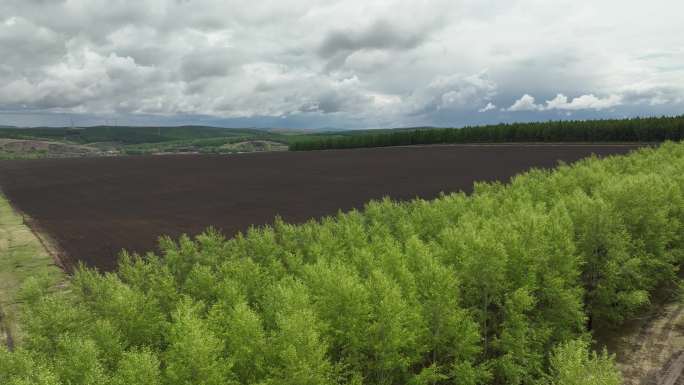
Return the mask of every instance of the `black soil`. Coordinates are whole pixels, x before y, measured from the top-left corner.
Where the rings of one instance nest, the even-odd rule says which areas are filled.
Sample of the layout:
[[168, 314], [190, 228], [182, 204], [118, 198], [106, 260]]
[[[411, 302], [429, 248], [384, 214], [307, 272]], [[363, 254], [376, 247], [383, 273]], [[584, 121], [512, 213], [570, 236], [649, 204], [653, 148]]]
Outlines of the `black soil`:
[[218, 156], [194, 155], [0, 161], [0, 186], [13, 205], [33, 219], [40, 229], [48, 233], [68, 257], [64, 262], [71, 268], [79, 261], [104, 270], [113, 270], [120, 249], [141, 252], [155, 249], [159, 235], [197, 234], [211, 225], [230, 236], [251, 226], [271, 223], [277, 214], [289, 222], [300, 222], [363, 206], [367, 201], [388, 196], [394, 199], [435, 198], [440, 192], [471, 191], [474, 181], [508, 180], [511, 176], [533, 167], [555, 167], [559, 161], [572, 162], [593, 154], [600, 156], [628, 153], [639, 145], [454, 145], [301, 152], [283, 152]]

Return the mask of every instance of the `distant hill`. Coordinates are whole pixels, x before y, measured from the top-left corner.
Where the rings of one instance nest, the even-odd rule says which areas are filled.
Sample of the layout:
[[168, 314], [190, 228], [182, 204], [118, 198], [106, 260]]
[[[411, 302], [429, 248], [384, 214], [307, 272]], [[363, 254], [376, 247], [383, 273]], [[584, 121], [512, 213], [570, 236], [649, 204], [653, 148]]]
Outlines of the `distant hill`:
[[[185, 125], [187, 126], [161, 126], [155, 127], [115, 126], [65, 127], [34, 127], [30, 128], [0, 127], [0, 140], [19, 141], [23, 143], [52, 143], [50, 148], [61, 149], [65, 146], [75, 146], [80, 149], [87, 148], [87, 155], [134, 155], [180, 153], [197, 153], [218, 154], [261, 151], [286, 151], [290, 142], [311, 135], [311, 131], [291, 129], [224, 128], [220, 127]], [[69, 156], [73, 152], [61, 151], [55, 152], [32, 150], [31, 146], [20, 146], [12, 143], [12, 148], [5, 151], [0, 147], [0, 156], [5, 159], [63, 156]]]
[[271, 135], [263, 130], [247, 128], [227, 128], [204, 126], [141, 127], [125, 126], [93, 126], [80, 128], [60, 127], [49, 127], [19, 128], [0, 127], [0, 137], [16, 139], [39, 139], [65, 141], [82, 144], [101, 142], [115, 142], [123, 144], [133, 144], [150, 143], [180, 140], [186, 140], [223, 137], [229, 137], [254, 136], [258, 137]]
[[100, 156], [109, 155], [106, 152], [92, 146], [83, 145], [52, 141], [47, 141], [31, 139], [14, 139], [0, 138], [0, 159], [26, 159], [49, 158], [77, 157], [88, 156]]
[[373, 134], [395, 132], [414, 131], [427, 130], [438, 129], [438, 127], [428, 126], [418, 126], [414, 127], [387, 128], [368, 129], [364, 129], [344, 130], [340, 129], [333, 131], [329, 131], [324, 134], [337, 135], [343, 135], [352, 136], [362, 134]]
[[[421, 131], [430, 127], [412, 127], [408, 128], [360, 130], [281, 128], [272, 127], [266, 128], [231, 128], [196, 125], [172, 126], [112, 126], [100, 125], [86, 127], [38, 127], [24, 128], [8, 126], [0, 126], [0, 139], [27, 141], [31, 143], [51, 142], [52, 148], [63, 149], [58, 144], [73, 146], [88, 147], [87, 154], [127, 155], [182, 153], [203, 153], [218, 154], [238, 152], [285, 150], [294, 142], [328, 141], [374, 134]], [[53, 153], [42, 151], [31, 151], [15, 144], [16, 149], [8, 150], [6, 158], [45, 156], [50, 157]], [[72, 153], [60, 150], [58, 155]]]

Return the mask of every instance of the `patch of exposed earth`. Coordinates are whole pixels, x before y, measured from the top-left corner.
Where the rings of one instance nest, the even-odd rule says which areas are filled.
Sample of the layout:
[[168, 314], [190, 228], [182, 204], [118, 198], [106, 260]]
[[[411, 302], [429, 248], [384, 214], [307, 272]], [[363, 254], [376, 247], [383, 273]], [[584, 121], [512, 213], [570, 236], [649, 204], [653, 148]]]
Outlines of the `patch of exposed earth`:
[[613, 338], [608, 344], [609, 351], [616, 353], [617, 364], [623, 375], [625, 385], [677, 385], [684, 384], [684, 376], [682, 372], [684, 368], [684, 301], [680, 300], [679, 302], [667, 305], [644, 319], [635, 321], [630, 330], [618, 337]]
[[82, 145], [58, 142], [23, 139], [0, 139], [0, 152], [10, 156], [23, 157], [68, 157], [91, 156], [98, 156], [107, 155], [107, 152], [94, 147]]
[[285, 144], [277, 142], [265, 140], [250, 140], [241, 142], [226, 144], [220, 147], [223, 149], [227, 149], [239, 152], [253, 152], [276, 151], [286, 151], [289, 147]]

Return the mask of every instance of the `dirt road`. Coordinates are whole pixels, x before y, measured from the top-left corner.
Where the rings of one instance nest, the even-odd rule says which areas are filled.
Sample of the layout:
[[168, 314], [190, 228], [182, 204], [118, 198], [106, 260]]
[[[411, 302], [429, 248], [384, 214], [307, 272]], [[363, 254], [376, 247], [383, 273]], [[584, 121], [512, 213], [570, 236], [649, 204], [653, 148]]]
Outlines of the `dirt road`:
[[623, 373], [625, 385], [678, 385], [684, 382], [684, 376], [682, 372], [684, 368], [684, 302], [667, 305], [661, 311], [642, 321], [629, 332], [618, 338], [609, 349], [617, 352], [618, 365]]

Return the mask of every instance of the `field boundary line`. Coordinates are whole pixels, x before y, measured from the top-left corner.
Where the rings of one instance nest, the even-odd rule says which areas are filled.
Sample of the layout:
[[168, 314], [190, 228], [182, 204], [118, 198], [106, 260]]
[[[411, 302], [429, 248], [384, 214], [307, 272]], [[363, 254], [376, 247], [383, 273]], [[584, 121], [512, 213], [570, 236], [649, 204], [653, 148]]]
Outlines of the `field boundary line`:
[[19, 345], [22, 337], [20, 320], [22, 311], [22, 303], [19, 299], [20, 289], [26, 280], [33, 277], [48, 279], [51, 287], [59, 287], [66, 278], [65, 270], [56, 262], [54, 255], [42, 238], [27, 222], [25, 216], [11, 204], [10, 200], [0, 191], [0, 280], [2, 284], [0, 288], [0, 344], [5, 345], [11, 350]]
[[8, 203], [10, 207], [17, 216], [21, 217], [22, 222], [38, 240], [47, 253], [51, 256], [55, 265], [66, 274], [68, 271], [67, 266], [64, 261], [66, 258], [66, 253], [59, 247], [57, 242], [49, 236], [47, 232], [42, 231], [37, 222], [19, 208], [12, 204], [11, 200], [9, 199], [0, 186], [0, 199], [4, 199]]
[[22, 222], [33, 234], [38, 240], [42, 246], [51, 257], [55, 265], [56, 266], [65, 273], [68, 273], [68, 268], [64, 261], [66, 258], [65, 252], [59, 247], [57, 242], [50, 237], [46, 232], [42, 231], [40, 227], [34, 219], [15, 208], [15, 212], [22, 218]]

